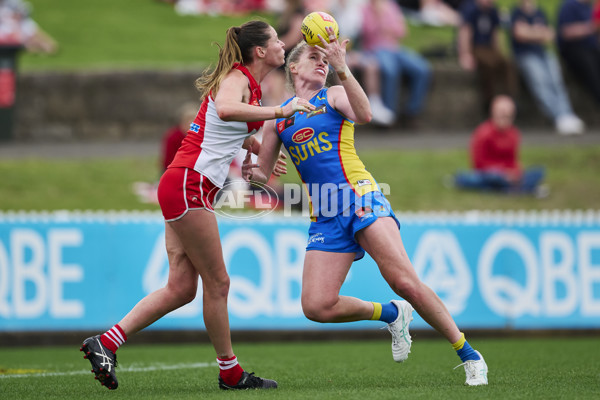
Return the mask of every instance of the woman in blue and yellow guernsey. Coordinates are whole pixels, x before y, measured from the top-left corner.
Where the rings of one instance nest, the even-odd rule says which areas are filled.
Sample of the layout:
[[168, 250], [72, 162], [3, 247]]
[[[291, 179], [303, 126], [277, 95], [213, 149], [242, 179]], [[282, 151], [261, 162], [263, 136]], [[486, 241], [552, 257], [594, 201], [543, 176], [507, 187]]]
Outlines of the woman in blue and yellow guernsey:
[[[409, 356], [411, 341], [408, 329], [414, 307], [421, 317], [447, 339], [458, 353], [465, 368], [467, 385], [487, 385], [487, 367], [481, 354], [470, 346], [439, 297], [419, 279], [405, 251], [399, 230], [400, 224], [375, 180], [358, 157], [354, 145], [354, 123], [369, 123], [371, 112], [367, 96], [345, 64], [346, 40], [340, 44], [328, 28], [329, 42], [322, 40], [322, 47], [301, 43], [289, 54], [286, 67], [288, 82], [298, 97], [309, 100], [316, 108], [311, 111], [296, 112], [293, 116], [265, 122], [263, 141], [257, 164], [251, 164], [248, 157], [243, 168], [245, 178], [251, 181], [266, 182], [277, 160], [281, 145], [285, 146], [310, 196], [312, 219], [304, 265], [301, 301], [304, 313], [309, 319], [319, 322], [346, 322], [362, 320], [380, 320], [386, 322], [392, 335], [392, 353], [395, 361], [402, 362]], [[382, 275], [396, 294], [405, 299], [382, 304], [340, 295], [340, 289], [354, 260], [361, 258], [366, 251], [376, 262]], [[329, 67], [337, 73], [342, 85], [325, 87]]]

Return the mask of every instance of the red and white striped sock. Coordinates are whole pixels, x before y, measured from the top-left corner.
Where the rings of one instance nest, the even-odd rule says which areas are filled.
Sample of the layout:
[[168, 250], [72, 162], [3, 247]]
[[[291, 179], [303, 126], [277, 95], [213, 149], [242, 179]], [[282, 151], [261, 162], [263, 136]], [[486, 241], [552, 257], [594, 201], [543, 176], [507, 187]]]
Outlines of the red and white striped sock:
[[100, 339], [103, 345], [111, 351], [115, 353], [120, 346], [126, 342], [127, 338], [126, 334], [124, 332], [118, 324], [117, 324], [102, 335]]
[[234, 354], [234, 357], [221, 359], [222, 358], [217, 358], [217, 363], [219, 364], [220, 372], [220, 376], [227, 385], [236, 385], [239, 381], [242, 375], [243, 371], [237, 360], [237, 358]]

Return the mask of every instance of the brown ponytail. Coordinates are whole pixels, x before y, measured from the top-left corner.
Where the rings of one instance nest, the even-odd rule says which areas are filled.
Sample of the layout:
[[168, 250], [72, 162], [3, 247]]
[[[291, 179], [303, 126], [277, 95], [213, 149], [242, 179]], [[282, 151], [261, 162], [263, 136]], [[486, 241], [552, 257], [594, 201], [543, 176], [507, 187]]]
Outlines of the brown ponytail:
[[257, 46], [265, 46], [270, 38], [270, 25], [263, 21], [256, 20], [247, 22], [239, 27], [232, 27], [227, 30], [225, 44], [222, 48], [218, 43], [214, 43], [219, 47], [219, 59], [216, 68], [211, 72], [210, 67], [205, 70], [202, 75], [196, 80], [195, 85], [200, 92], [202, 99], [212, 92], [215, 96], [221, 82], [237, 61], [243, 64], [250, 64], [253, 60], [253, 49]]

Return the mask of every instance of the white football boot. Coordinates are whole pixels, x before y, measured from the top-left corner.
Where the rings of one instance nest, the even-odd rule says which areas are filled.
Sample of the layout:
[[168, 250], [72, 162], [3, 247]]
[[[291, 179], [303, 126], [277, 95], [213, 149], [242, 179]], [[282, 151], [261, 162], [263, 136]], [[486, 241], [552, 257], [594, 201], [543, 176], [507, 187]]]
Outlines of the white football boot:
[[471, 386], [488, 385], [488, 380], [487, 376], [488, 368], [483, 357], [478, 351], [474, 351], [480, 356], [480, 360], [469, 360], [459, 365], [454, 368], [455, 369], [461, 366], [464, 366], [466, 377], [465, 385]]
[[408, 357], [412, 342], [409, 332], [409, 324], [413, 319], [412, 315], [413, 307], [406, 301], [402, 300], [390, 300], [398, 308], [398, 317], [394, 322], [389, 323], [387, 327], [392, 336], [392, 353], [394, 361], [399, 362], [405, 361]]

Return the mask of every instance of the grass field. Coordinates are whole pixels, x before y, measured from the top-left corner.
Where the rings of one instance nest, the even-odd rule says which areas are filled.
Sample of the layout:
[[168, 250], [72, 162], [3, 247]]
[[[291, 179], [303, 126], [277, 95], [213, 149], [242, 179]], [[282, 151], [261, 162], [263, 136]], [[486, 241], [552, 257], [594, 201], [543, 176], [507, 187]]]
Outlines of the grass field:
[[[459, 211], [475, 209], [501, 210], [572, 209], [597, 209], [600, 202], [600, 188], [596, 174], [600, 169], [600, 146], [586, 147], [544, 147], [523, 149], [523, 165], [543, 165], [547, 167], [547, 181], [551, 189], [550, 197], [543, 199], [521, 196], [499, 196], [446, 189], [442, 184], [444, 176], [459, 169], [468, 167], [468, 158], [466, 150], [359, 151], [362, 160], [378, 181], [390, 185], [391, 191], [388, 197], [394, 209], [405, 211], [427, 211], [436, 210]], [[60, 210], [64, 209], [119, 210], [158, 210], [158, 206], [140, 203], [132, 191], [132, 184], [137, 181], [151, 182], [158, 179], [158, 163], [154, 157], [145, 158], [73, 160], [33, 159], [0, 159], [0, 174], [3, 178], [0, 193], [0, 210]], [[283, 181], [300, 183], [296, 172], [290, 164], [289, 171]]]
[[297, 343], [240, 343], [235, 346], [238, 357], [245, 369], [278, 381], [279, 389], [273, 391], [221, 392], [216, 385], [217, 369], [212, 348], [208, 345], [126, 345], [119, 352], [119, 389], [110, 392], [93, 379], [88, 361], [83, 359], [77, 347], [23, 348], [0, 348], [0, 396], [5, 399], [93, 399], [102, 398], [123, 399], [211, 399], [236, 398], [327, 399], [595, 399], [600, 394], [600, 349], [597, 339], [579, 338], [568, 341], [564, 339], [477, 339], [471, 341], [483, 353], [489, 368], [489, 385], [484, 387], [464, 387], [464, 368], [452, 369], [461, 362], [448, 344], [441, 340], [420, 340], [416, 337], [409, 360], [401, 364], [393, 363], [388, 341], [303, 342]]
[[[24, 54], [21, 58], [21, 65], [24, 70], [68, 70], [99, 69], [196, 68], [207, 65], [216, 60], [218, 50], [209, 44], [214, 41], [222, 43], [228, 26], [238, 25], [254, 17], [261, 17], [274, 24], [277, 19], [275, 15], [266, 14], [229, 17], [225, 16], [180, 16], [167, 4], [154, 0], [27, 0], [33, 7], [33, 16], [40, 26], [54, 37], [60, 45], [60, 52], [51, 56]], [[456, 34], [452, 28], [444, 27], [411, 26], [409, 35], [403, 44], [418, 50], [439, 46], [452, 47]], [[545, 0], [538, 2], [553, 21], [560, 0]], [[508, 11], [517, 0], [496, 0], [502, 11]]]

